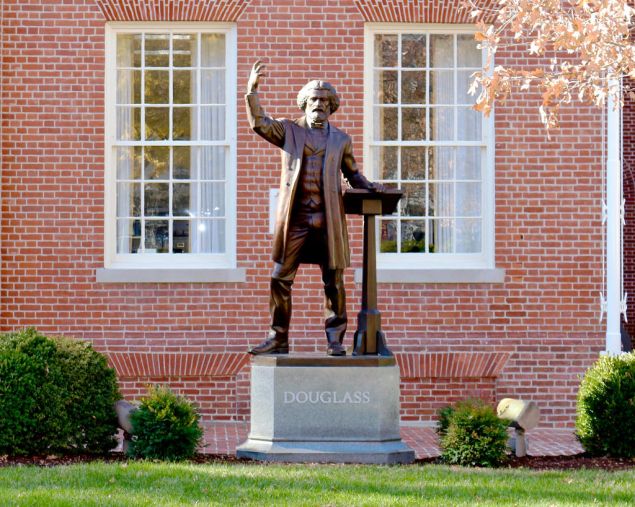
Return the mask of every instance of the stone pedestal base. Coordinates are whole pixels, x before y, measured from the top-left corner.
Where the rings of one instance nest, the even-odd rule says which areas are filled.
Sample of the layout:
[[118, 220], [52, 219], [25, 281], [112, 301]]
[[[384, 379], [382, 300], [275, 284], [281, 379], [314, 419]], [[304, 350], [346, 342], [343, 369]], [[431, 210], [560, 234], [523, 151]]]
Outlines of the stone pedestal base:
[[248, 440], [238, 447], [236, 456], [266, 461], [306, 462], [369, 463], [383, 464], [414, 462], [414, 452], [401, 441], [399, 430], [399, 370], [393, 357], [361, 356], [357, 357], [268, 356], [258, 356], [253, 359], [251, 374], [251, 428]]

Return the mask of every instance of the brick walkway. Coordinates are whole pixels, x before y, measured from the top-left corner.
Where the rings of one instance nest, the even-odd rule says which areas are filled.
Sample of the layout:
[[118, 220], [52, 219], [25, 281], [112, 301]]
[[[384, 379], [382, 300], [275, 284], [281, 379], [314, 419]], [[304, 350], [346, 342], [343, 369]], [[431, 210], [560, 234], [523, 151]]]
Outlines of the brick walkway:
[[[572, 455], [582, 452], [582, 448], [575, 438], [571, 430], [549, 429], [538, 429], [527, 432], [528, 454], [535, 456], [547, 456]], [[249, 431], [249, 423], [227, 423], [216, 422], [205, 424], [205, 453], [233, 455], [237, 446], [246, 439]], [[401, 435], [405, 443], [415, 450], [417, 458], [435, 457], [439, 455], [438, 440], [433, 428], [401, 427]]]

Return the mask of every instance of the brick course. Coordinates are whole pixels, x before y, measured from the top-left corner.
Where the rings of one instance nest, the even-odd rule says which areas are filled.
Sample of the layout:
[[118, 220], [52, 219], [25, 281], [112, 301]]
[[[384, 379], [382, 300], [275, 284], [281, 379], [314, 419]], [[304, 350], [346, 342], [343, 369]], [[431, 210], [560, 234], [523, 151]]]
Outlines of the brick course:
[[[306, 81], [323, 76], [336, 86], [343, 103], [332, 122], [352, 136], [356, 157], [363, 168], [363, 35], [364, 21], [463, 22], [454, 9], [434, 10], [451, 2], [385, 2], [342, 0], [253, 0], [249, 2], [152, 2], [4, 0], [3, 4], [2, 117], [2, 266], [0, 296], [2, 331], [36, 325], [42, 332], [84, 338], [109, 355], [120, 374], [124, 395], [137, 397], [148, 382], [167, 383], [198, 400], [207, 419], [244, 420], [248, 413], [248, 367], [237, 359], [237, 367], [227, 371], [227, 365], [266, 334], [270, 261], [268, 225], [268, 189], [278, 186], [279, 154], [249, 130], [241, 97], [253, 59], [261, 55], [269, 65], [260, 96], [268, 112], [279, 117], [296, 117], [295, 94]], [[577, 105], [562, 111], [562, 128], [547, 139], [537, 116], [538, 95], [521, 94], [496, 110], [496, 266], [507, 270], [504, 284], [381, 284], [379, 302], [388, 341], [404, 367], [413, 363], [402, 383], [402, 416], [409, 421], [428, 422], [442, 404], [476, 394], [492, 401], [508, 395], [535, 399], [543, 410], [545, 426], [572, 425], [578, 378], [603, 349], [603, 324], [598, 322], [601, 279], [601, 112]], [[236, 20], [238, 38], [237, 264], [247, 270], [247, 283], [198, 284], [96, 283], [95, 270], [103, 266], [104, 146], [104, 27], [107, 20]], [[318, 268], [303, 265], [294, 286], [293, 351], [323, 353], [322, 294]], [[174, 367], [142, 370], [136, 379], [127, 373], [135, 358], [158, 354]], [[349, 220], [354, 267], [361, 267], [361, 221]], [[346, 275], [352, 329], [361, 291], [350, 269]], [[537, 64], [519, 49], [506, 49], [498, 55], [500, 63]], [[457, 368], [437, 371], [421, 366], [434, 354]], [[483, 357], [495, 364], [492, 370], [473, 368]], [[197, 368], [180, 358], [200, 356]], [[208, 356], [210, 367], [199, 370]]]

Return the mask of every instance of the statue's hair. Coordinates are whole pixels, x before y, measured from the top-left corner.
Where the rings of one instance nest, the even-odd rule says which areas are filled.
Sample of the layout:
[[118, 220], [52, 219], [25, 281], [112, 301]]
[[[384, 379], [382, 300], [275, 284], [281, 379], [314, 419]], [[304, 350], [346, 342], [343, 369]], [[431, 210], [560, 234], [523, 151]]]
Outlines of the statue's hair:
[[335, 89], [330, 83], [319, 80], [312, 80], [305, 85], [299, 92], [297, 98], [297, 104], [300, 109], [304, 111], [306, 107], [309, 93], [312, 90], [325, 90], [328, 92], [328, 96], [330, 107], [330, 114], [334, 113], [339, 107], [339, 98]]

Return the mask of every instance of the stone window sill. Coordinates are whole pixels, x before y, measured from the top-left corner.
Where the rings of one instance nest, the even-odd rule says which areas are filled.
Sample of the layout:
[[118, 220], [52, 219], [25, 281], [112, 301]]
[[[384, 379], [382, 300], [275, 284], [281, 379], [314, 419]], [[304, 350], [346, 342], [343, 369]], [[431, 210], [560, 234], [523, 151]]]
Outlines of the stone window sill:
[[[505, 270], [501, 268], [493, 268], [491, 269], [381, 269], [377, 269], [377, 283], [503, 283], [505, 279]], [[362, 283], [362, 270], [356, 268], [354, 278], [356, 283]]]
[[198, 269], [185, 268], [179, 269], [143, 268], [100, 268], [96, 270], [96, 281], [103, 283], [221, 283], [246, 282], [246, 268]]

